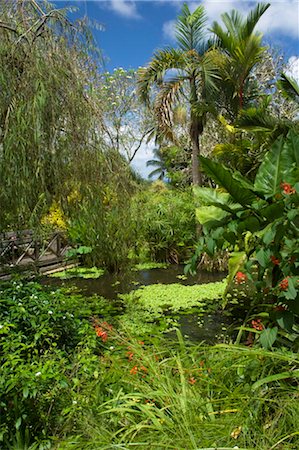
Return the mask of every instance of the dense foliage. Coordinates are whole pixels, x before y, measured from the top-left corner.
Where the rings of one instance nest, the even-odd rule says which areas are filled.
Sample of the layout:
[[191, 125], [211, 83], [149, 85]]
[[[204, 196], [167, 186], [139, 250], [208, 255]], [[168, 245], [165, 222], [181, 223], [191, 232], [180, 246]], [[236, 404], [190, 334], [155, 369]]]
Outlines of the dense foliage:
[[[186, 269], [196, 270], [198, 262], [223, 269], [229, 256], [227, 279], [215, 283], [187, 286], [185, 274], [177, 277], [176, 283], [141, 286], [136, 282], [114, 302], [98, 296], [84, 297], [76, 293], [14, 278], [0, 284], [0, 448], [11, 450], [146, 448], [187, 450], [205, 448], [279, 450], [298, 449], [299, 307], [299, 184], [298, 83], [281, 70], [254, 27], [270, 5], [258, 4], [244, 19], [236, 10], [222, 15], [223, 25], [213, 23], [209, 42], [205, 34], [207, 18], [202, 4], [192, 12], [185, 3], [175, 25], [177, 47], [157, 51], [148, 66], [136, 72], [118, 68], [113, 73], [101, 72], [102, 62], [85, 19], [70, 23], [67, 9], [54, 8], [47, 0], [0, 0], [0, 231], [32, 228], [40, 240], [58, 227], [73, 245], [67, 255], [87, 264], [87, 268], [73, 268], [58, 274], [56, 278], [83, 278], [82, 282], [95, 282], [108, 271], [117, 273], [125, 269], [146, 270], [189, 260]], [[145, 182], [129, 165], [147, 139], [156, 139], [155, 159], [148, 161], [159, 181]], [[193, 322], [202, 333], [196, 338], [212, 345], [192, 341]]]
[[[279, 325], [290, 334], [289, 338], [293, 341], [292, 334], [297, 332], [298, 320], [299, 282], [298, 261], [299, 215], [298, 211], [299, 199], [299, 178], [298, 174], [299, 142], [297, 133], [290, 132], [286, 138], [280, 137], [267, 154], [257, 173], [253, 184], [236, 171], [232, 172], [227, 168], [207, 159], [202, 159], [202, 163], [206, 171], [226, 192], [220, 190], [207, 188], [198, 188], [196, 194], [200, 203], [197, 213], [197, 218], [203, 226], [204, 235], [198, 248], [198, 253], [204, 250], [212, 254], [217, 248], [229, 248], [231, 252], [229, 283], [236, 277], [237, 283], [244, 283], [248, 279], [252, 281], [255, 291], [251, 302], [257, 306], [267, 303], [268, 316], [264, 321], [264, 325], [271, 324], [276, 319]], [[260, 338], [267, 348], [272, 345], [277, 336], [273, 331], [270, 341], [265, 343], [264, 336], [268, 337], [270, 332], [266, 327]]]

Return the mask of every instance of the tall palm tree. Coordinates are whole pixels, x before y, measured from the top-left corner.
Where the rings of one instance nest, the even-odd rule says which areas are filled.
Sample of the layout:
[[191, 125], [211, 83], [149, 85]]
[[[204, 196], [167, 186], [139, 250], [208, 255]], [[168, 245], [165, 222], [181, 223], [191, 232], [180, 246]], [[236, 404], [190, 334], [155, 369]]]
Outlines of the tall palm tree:
[[221, 49], [224, 56], [224, 63], [222, 67], [223, 73], [222, 72], [224, 99], [228, 105], [230, 104], [233, 116], [237, 115], [240, 109], [244, 108], [244, 102], [248, 93], [249, 81], [249, 76], [255, 66], [262, 58], [265, 48], [261, 44], [262, 34], [254, 31], [258, 22], [261, 17], [269, 7], [269, 3], [265, 4], [259, 3], [244, 19], [238, 11], [234, 10], [229, 13], [224, 13], [221, 17], [225, 27], [224, 29], [217, 21], [213, 23], [211, 30], [216, 35], [216, 45]]
[[146, 165], [147, 167], [151, 166], [156, 168], [150, 172], [148, 176], [148, 178], [158, 177], [157, 178], [157, 179], [162, 180], [164, 179], [166, 172], [165, 162], [163, 159], [163, 155], [160, 149], [161, 148], [154, 148], [153, 152], [155, 159], [147, 160]]
[[169, 48], [157, 51], [146, 68], [140, 69], [138, 84], [139, 95], [149, 106], [155, 108], [158, 132], [172, 142], [176, 143], [173, 131], [174, 108], [182, 102], [188, 102], [189, 135], [192, 148], [192, 178], [194, 186], [202, 184], [202, 177], [199, 169], [200, 137], [204, 128], [206, 115], [209, 108], [209, 98], [212, 92], [216, 90], [215, 80], [217, 76], [217, 68], [213, 56], [213, 50], [205, 38], [205, 27], [207, 19], [203, 6], [199, 6], [192, 14], [185, 3], [177, 19], [175, 30], [178, 48]]

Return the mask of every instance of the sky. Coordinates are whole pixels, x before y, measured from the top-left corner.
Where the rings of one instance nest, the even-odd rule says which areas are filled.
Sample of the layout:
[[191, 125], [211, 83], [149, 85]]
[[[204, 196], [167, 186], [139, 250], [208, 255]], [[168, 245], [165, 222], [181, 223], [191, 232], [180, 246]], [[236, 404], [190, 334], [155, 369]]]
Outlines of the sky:
[[[93, 33], [98, 45], [102, 50], [106, 70], [111, 71], [115, 68], [134, 69], [147, 64], [156, 49], [175, 45], [174, 32], [175, 17], [179, 14], [183, 2], [176, 0], [142, 0], [138, 1], [128, 0], [52, 0], [58, 7], [75, 6], [79, 9], [69, 15], [72, 20], [86, 15], [93, 21], [98, 21], [103, 27], [103, 31], [93, 28]], [[299, 0], [272, 0], [270, 7], [259, 21], [257, 29], [264, 34], [264, 43], [276, 48], [290, 65], [290, 74], [299, 81]], [[203, 0], [199, 1], [186, 1], [192, 11], [200, 4], [204, 5], [210, 24], [215, 20], [220, 21], [222, 13], [237, 9], [245, 15], [256, 5], [257, 1], [237, 0]], [[145, 161], [152, 158], [152, 145], [142, 147], [133, 165], [145, 176], [151, 169], [145, 167]]]

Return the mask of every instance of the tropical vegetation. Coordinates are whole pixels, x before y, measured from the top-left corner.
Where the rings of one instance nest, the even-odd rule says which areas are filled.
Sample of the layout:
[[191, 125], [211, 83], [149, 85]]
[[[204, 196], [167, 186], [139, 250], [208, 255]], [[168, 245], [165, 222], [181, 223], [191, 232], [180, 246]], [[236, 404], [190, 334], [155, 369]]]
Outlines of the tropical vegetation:
[[[298, 396], [299, 360], [299, 160], [298, 83], [290, 75], [282, 57], [265, 45], [262, 34], [256, 31], [260, 19], [272, 6], [258, 3], [245, 18], [236, 9], [225, 14], [207, 30], [207, 17], [203, 4], [193, 11], [184, 4], [175, 24], [176, 45], [156, 51], [147, 66], [137, 71], [117, 68], [111, 74], [105, 70], [101, 51], [96, 45], [87, 18], [72, 22], [70, 8], [58, 8], [43, 0], [0, 0], [0, 235], [1, 274], [9, 279], [0, 279], [0, 447], [6, 450], [111, 449], [228, 449], [295, 450], [299, 445]], [[42, 277], [34, 263], [21, 275], [10, 258], [19, 245], [13, 232], [29, 229], [42, 248], [48, 237], [59, 229], [70, 247], [52, 276]], [[154, 169], [145, 181], [131, 166], [141, 148], [149, 143], [156, 148], [147, 166]], [[30, 246], [26, 242], [21, 251], [30, 256]], [[5, 239], [10, 241], [9, 251], [1, 244]]]

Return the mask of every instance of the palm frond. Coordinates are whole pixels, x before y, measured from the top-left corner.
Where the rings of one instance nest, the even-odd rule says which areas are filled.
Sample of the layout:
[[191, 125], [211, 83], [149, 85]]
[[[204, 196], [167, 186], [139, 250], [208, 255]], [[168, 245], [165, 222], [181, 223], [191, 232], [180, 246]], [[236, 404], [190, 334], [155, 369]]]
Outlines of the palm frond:
[[158, 176], [159, 181], [160, 180], [164, 180], [163, 179], [165, 175], [165, 170], [162, 168], [158, 168], [149, 173], [148, 178], [152, 178], [156, 176]]
[[175, 29], [176, 30], [175, 34], [181, 50], [186, 52], [192, 50], [200, 51], [199, 50], [204, 39], [206, 33], [205, 28], [207, 21], [207, 17], [203, 6], [201, 5], [192, 13], [191, 13], [187, 4], [184, 4], [181, 13], [178, 17]]
[[185, 66], [185, 58], [183, 52], [179, 50], [171, 48], [166, 48], [166, 49], [157, 51], [154, 55], [151, 61], [147, 67], [139, 69], [138, 73], [137, 84], [137, 92], [141, 99], [144, 103], [149, 103], [150, 97], [150, 91], [151, 87], [155, 84], [160, 85], [163, 83], [165, 74], [168, 70], [173, 69], [184, 70]]
[[263, 108], [256, 108], [252, 107], [241, 111], [236, 123], [237, 127], [243, 129], [243, 130], [259, 132], [259, 131], [266, 132], [273, 132], [279, 130], [279, 134], [286, 134], [292, 125], [290, 121], [282, 120], [278, 122], [276, 118], [272, 116]]
[[289, 76], [284, 73], [282, 73], [280, 80], [277, 82], [278, 88], [282, 90], [283, 95], [287, 98], [298, 102], [299, 100], [299, 86], [296, 80], [293, 78]]
[[175, 142], [175, 138], [172, 130], [173, 126], [172, 108], [179, 100], [179, 95], [181, 92], [185, 79], [180, 77], [176, 77], [169, 81], [164, 84], [156, 97], [155, 105], [155, 109], [159, 130], [162, 131], [165, 136], [173, 142]]
[[257, 23], [261, 17], [266, 11], [270, 6], [270, 3], [258, 3], [254, 9], [249, 13], [245, 22], [242, 35], [243, 39], [245, 39], [251, 35]]

